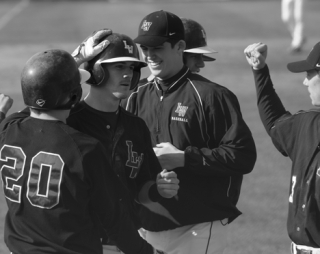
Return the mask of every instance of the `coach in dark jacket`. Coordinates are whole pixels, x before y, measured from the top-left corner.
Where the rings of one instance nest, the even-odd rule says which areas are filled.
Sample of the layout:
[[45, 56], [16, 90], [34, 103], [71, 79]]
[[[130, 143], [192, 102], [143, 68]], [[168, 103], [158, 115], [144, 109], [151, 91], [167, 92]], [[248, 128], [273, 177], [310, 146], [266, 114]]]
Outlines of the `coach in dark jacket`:
[[141, 209], [140, 215], [143, 226], [147, 231], [146, 238], [153, 246], [169, 254], [174, 253], [222, 253], [226, 246], [226, 225], [239, 216], [241, 212], [236, 207], [239, 197], [243, 176], [252, 171], [256, 160], [256, 149], [252, 135], [242, 116], [237, 98], [230, 90], [190, 71], [183, 63], [183, 52], [185, 48], [184, 29], [181, 19], [172, 13], [161, 11], [150, 14], [143, 19], [139, 27], [139, 35], [134, 41], [140, 45], [144, 59], [147, 63], [154, 78], [141, 80], [139, 86], [131, 95], [125, 104], [126, 109], [144, 119], [150, 130], [154, 149], [163, 168], [170, 170], [174, 169], [180, 179], [180, 187], [178, 195], [174, 199], [150, 203]]

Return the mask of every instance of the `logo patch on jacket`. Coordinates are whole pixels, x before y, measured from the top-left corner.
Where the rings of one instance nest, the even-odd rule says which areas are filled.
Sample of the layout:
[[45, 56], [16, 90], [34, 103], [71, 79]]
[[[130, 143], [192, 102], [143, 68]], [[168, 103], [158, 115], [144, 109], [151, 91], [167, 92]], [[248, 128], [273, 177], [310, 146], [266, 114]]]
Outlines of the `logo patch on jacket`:
[[188, 119], [185, 119], [184, 117], [188, 109], [188, 106], [184, 106], [180, 105], [183, 104], [179, 102], [177, 106], [177, 108], [174, 112], [178, 114], [178, 117], [176, 117], [172, 116], [171, 119], [172, 120], [186, 122], [188, 122]]
[[140, 156], [137, 152], [133, 151], [133, 145], [132, 141], [127, 140], [126, 142], [128, 149], [128, 159], [126, 162], [126, 166], [131, 167], [132, 169], [130, 174], [130, 178], [136, 178], [136, 177], [139, 172], [141, 165], [143, 161], [144, 154], [142, 152]]

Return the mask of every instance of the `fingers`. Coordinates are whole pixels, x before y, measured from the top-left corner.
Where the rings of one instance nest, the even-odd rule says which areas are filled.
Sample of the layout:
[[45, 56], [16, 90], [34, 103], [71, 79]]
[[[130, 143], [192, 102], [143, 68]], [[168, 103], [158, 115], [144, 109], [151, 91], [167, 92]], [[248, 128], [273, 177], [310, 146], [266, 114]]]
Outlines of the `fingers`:
[[13, 99], [10, 97], [4, 94], [0, 94], [0, 111], [4, 113], [4, 114], [8, 114], [7, 113], [11, 107], [13, 103]]
[[112, 34], [112, 30], [108, 29], [104, 29], [100, 30], [94, 33], [93, 38], [93, 42], [96, 44], [102, 39], [107, 36], [111, 34]]
[[107, 40], [105, 40], [103, 41], [94, 47], [94, 50], [97, 54], [101, 52], [106, 48], [107, 48], [107, 46], [111, 43]]

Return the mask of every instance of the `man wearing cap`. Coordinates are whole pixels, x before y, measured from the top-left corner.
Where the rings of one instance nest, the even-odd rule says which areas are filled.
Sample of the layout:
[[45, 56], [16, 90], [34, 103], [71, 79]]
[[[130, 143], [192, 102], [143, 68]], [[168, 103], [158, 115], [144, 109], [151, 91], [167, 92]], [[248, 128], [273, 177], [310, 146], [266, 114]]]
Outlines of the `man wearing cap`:
[[156, 202], [145, 203], [139, 211], [143, 228], [147, 230], [146, 239], [156, 248], [162, 250], [168, 254], [179, 253], [187, 254], [204, 253], [222, 254], [227, 244], [227, 225], [242, 213], [236, 207], [239, 197], [243, 175], [252, 171], [256, 160], [256, 148], [250, 131], [242, 117], [239, 104], [235, 95], [228, 89], [191, 72], [183, 63], [183, 55], [186, 48], [183, 22], [179, 17], [169, 12], [163, 11], [156, 11], [143, 18], [139, 26], [138, 37], [134, 40], [141, 47], [143, 59], [147, 63], [153, 77], [151, 80], [143, 79], [125, 103], [126, 109], [144, 119], [150, 131], [154, 150], [163, 168], [175, 171], [179, 177], [180, 183], [179, 193], [169, 200], [161, 199]]
[[207, 36], [205, 31], [202, 25], [195, 21], [191, 19], [184, 18], [182, 17], [181, 19], [183, 23], [184, 27], [185, 35], [186, 48], [184, 51], [184, 57], [183, 55], [184, 64], [189, 68], [191, 72], [198, 73], [200, 72], [200, 69], [206, 67], [204, 62], [215, 61], [216, 59], [206, 55], [209, 54], [218, 53], [207, 45]]
[[[287, 228], [289, 236], [292, 241], [291, 254], [300, 254], [304, 253], [313, 254], [320, 253], [320, 229], [319, 225], [320, 217], [320, 171], [319, 167], [320, 159], [319, 139], [320, 131], [319, 127], [320, 117], [320, 110], [317, 108], [305, 111], [300, 111], [293, 115], [286, 110], [274, 89], [266, 62], [267, 52], [267, 45], [260, 43], [255, 43], [248, 46], [244, 51], [247, 60], [253, 71], [257, 93], [258, 106], [261, 119], [267, 132], [271, 138], [278, 151], [292, 160], [291, 180], [290, 189]], [[312, 105], [316, 107], [320, 107], [320, 41], [311, 50], [306, 60], [290, 63], [286, 67], [293, 73], [307, 72], [303, 83], [308, 88]]]

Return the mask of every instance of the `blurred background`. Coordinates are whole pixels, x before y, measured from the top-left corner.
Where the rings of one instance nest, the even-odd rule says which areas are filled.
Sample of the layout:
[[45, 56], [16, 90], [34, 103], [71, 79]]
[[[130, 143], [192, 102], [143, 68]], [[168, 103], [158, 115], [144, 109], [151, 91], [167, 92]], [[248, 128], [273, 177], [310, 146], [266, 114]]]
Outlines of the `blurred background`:
[[[313, 45], [320, 40], [320, 0], [306, 0], [304, 14], [305, 35], [307, 39], [304, 49], [299, 54], [291, 54], [288, 50], [291, 39], [288, 31], [281, 19], [281, 0], [134, 0], [82, 0], [33, 0], [0, 0], [0, 92], [10, 95], [15, 101], [10, 113], [20, 110], [24, 107], [20, 89], [20, 73], [26, 61], [36, 52], [51, 48], [60, 48], [72, 52], [78, 44], [95, 30], [109, 28], [116, 32], [125, 34], [133, 38], [137, 35], [139, 23], [143, 17], [154, 11], [161, 10], [169, 11], [181, 17], [191, 18], [202, 24], [207, 34], [209, 46], [217, 51], [215, 62], [207, 63], [201, 74], [211, 80], [232, 90], [238, 96], [243, 116], [253, 134], [257, 147], [258, 157], [254, 170], [244, 177], [238, 208], [244, 213], [230, 224], [229, 245], [225, 254], [269, 254], [273, 253], [282, 254], [290, 253], [290, 241], [286, 229], [287, 207], [289, 191], [291, 162], [275, 150], [260, 121], [257, 108], [252, 72], [245, 59], [243, 51], [249, 44], [260, 41], [267, 44], [269, 51], [267, 60], [275, 87], [287, 110], [293, 113], [302, 109], [308, 109], [312, 106], [307, 90], [302, 84], [305, 74], [292, 74], [285, 68], [288, 62], [305, 59]], [[3, 240], [4, 220], [7, 209], [3, 191], [0, 192], [0, 254], [10, 253]], [[142, 73], [142, 77], [149, 75], [146, 67]], [[89, 89], [84, 85], [84, 93]]]

